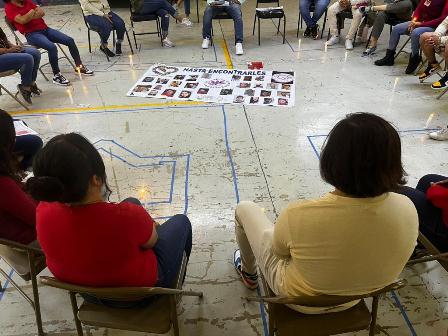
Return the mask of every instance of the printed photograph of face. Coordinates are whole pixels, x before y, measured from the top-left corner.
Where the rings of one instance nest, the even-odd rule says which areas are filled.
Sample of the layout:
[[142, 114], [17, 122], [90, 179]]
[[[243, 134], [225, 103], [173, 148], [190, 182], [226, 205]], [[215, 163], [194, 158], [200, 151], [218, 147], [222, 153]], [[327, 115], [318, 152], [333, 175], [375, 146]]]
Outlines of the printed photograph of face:
[[236, 96], [233, 101], [233, 103], [244, 103], [244, 96], [240, 95], [238, 96]]
[[133, 92], [137, 92], [139, 93], [144, 92], [148, 92], [151, 88], [153, 86], [149, 85], [138, 85], [134, 88]]
[[183, 75], [176, 75], [174, 78], [174, 80], [182, 80], [187, 76]]
[[198, 83], [187, 83], [185, 86], [185, 88], [191, 89], [195, 89], [198, 85]]
[[261, 97], [270, 97], [271, 95], [271, 91], [265, 90], [261, 90]]
[[258, 104], [259, 102], [259, 97], [251, 97], [250, 100], [249, 104]]
[[281, 106], [287, 106], [288, 104], [288, 99], [284, 98], [278, 98], [278, 105]]
[[290, 92], [284, 91], [278, 91], [277, 94], [278, 97], [285, 97], [289, 98], [290, 96]]
[[143, 80], [143, 82], [147, 82], [148, 83], [154, 81], [154, 77], [145, 77]]
[[159, 78], [156, 83], [163, 84], [167, 84], [169, 80], [170, 79], [161, 78]]
[[233, 93], [233, 89], [223, 89], [220, 91], [220, 95], [231, 95]]
[[197, 92], [198, 95], [203, 95], [208, 94], [209, 90], [209, 88], [199, 88]]
[[193, 92], [189, 91], [184, 90], [180, 92], [179, 97], [179, 98], [184, 99], [190, 98], [192, 93]]
[[173, 97], [176, 92], [176, 90], [171, 89], [167, 89], [161, 94], [164, 96], [169, 97]]
[[272, 104], [273, 102], [273, 98], [264, 98], [263, 104]]

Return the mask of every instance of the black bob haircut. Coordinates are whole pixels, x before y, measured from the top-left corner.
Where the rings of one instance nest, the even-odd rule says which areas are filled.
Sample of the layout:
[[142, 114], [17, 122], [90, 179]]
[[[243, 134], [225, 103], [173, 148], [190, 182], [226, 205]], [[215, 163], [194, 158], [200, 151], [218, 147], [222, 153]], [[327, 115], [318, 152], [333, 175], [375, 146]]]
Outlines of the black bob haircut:
[[320, 172], [322, 179], [339, 190], [354, 197], [375, 197], [387, 192], [394, 191], [401, 185], [405, 184], [405, 172], [402, 165], [401, 156], [401, 141], [396, 129], [388, 122], [379, 116], [369, 113], [359, 113], [348, 114], [344, 119], [338, 122], [331, 131], [325, 142], [320, 159]]
[[76, 133], [60, 134], [54, 137], [39, 151], [34, 159], [33, 166], [34, 177], [27, 180], [27, 189], [34, 199], [41, 201], [68, 203], [74, 203], [81, 202], [87, 194], [90, 180], [94, 175], [100, 178], [105, 185], [107, 193], [111, 191], [108, 186], [104, 162], [95, 147], [86, 138]]

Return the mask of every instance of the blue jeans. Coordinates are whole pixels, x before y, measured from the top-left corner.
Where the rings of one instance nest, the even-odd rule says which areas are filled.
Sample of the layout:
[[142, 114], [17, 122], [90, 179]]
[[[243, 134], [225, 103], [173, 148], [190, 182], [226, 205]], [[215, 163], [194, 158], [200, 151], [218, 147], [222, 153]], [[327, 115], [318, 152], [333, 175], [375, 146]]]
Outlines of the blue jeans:
[[[305, 21], [307, 28], [311, 28], [315, 27], [327, 8], [329, 4], [330, 0], [299, 0], [299, 9], [304, 21]], [[314, 1], [315, 5], [313, 15], [311, 18], [310, 10], [310, 6]]]
[[[190, 0], [184, 0], [184, 7], [186, 16], [189, 16], [191, 12], [191, 5]], [[198, 1], [200, 0], [195, 0]]]
[[[409, 31], [408, 28], [410, 24], [410, 21], [401, 23], [394, 26], [392, 32], [390, 36], [389, 45], [388, 49], [393, 50], [397, 48], [401, 35], [409, 35]], [[435, 30], [430, 27], [419, 27], [414, 29], [410, 35], [411, 37], [411, 43], [412, 55], [414, 56], [419, 54], [420, 46], [420, 37], [423, 33], [428, 32], [432, 32]]]
[[107, 45], [108, 40], [112, 31], [116, 29], [117, 35], [117, 42], [121, 43], [123, 41], [126, 29], [124, 21], [114, 12], [110, 12], [112, 23], [102, 16], [96, 15], [90, 15], [86, 16], [86, 20], [90, 27], [96, 31], [100, 34], [102, 44]]
[[158, 15], [161, 19], [161, 26], [162, 32], [167, 33], [169, 28], [169, 16], [175, 16], [175, 10], [169, 2], [165, 0], [144, 0], [143, 5], [141, 9], [137, 14], [154, 14]]
[[41, 149], [43, 145], [43, 141], [39, 136], [35, 135], [25, 135], [16, 137], [14, 149], [14, 153], [18, 156], [23, 158], [20, 163], [21, 168], [24, 170], [32, 166], [33, 159], [36, 153]]
[[17, 53], [9, 53], [0, 55], [0, 72], [11, 70], [19, 70], [21, 74], [21, 80], [22, 84], [26, 86], [30, 86], [36, 80], [37, 74], [39, 68], [41, 56], [40, 52], [37, 49], [29, 47], [31, 48], [24, 48], [23, 52]]
[[76, 66], [81, 66], [82, 64], [78, 49], [73, 38], [68, 36], [61, 32], [57, 30], [51, 28], [47, 28], [47, 29], [26, 34], [26, 38], [28, 43], [36, 47], [44, 49], [48, 51], [48, 55], [50, 64], [52, 68], [54, 74], [58, 74], [60, 71], [58, 61], [58, 49], [55, 43], [64, 45], [68, 47], [71, 55], [75, 62]]
[[222, 12], [227, 12], [232, 18], [234, 22], [235, 36], [235, 43], [243, 43], [243, 21], [242, 17], [241, 6], [234, 3], [228, 6], [219, 7], [211, 6], [207, 5], [204, 13], [203, 22], [203, 38], [207, 38], [211, 39], [212, 21], [213, 17]]
[[442, 209], [435, 207], [428, 199], [427, 201], [426, 193], [432, 182], [437, 182], [448, 178], [440, 175], [430, 174], [431, 175], [426, 175], [420, 179], [415, 189], [408, 187], [402, 187], [398, 192], [409, 197], [414, 204], [417, 210], [419, 219], [419, 229], [437, 248], [443, 252], [448, 252], [448, 229], [443, 220]]

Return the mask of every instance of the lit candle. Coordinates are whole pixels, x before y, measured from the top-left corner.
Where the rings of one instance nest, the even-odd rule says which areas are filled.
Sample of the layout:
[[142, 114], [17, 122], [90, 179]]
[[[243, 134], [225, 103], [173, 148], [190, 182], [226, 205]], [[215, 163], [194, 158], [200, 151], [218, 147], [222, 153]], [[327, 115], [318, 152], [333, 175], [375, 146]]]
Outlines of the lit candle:
[[72, 90], [68, 89], [66, 91], [69, 97], [71, 104], [75, 104], [74, 103], [71, 91]]
[[301, 49], [301, 39], [299, 39], [299, 43], [298, 48], [299, 52]]
[[399, 77], [396, 77], [395, 80], [393, 88], [393, 91], [395, 91], [399, 81]]
[[80, 79], [82, 82], [82, 77], [80, 67], [78, 67], [76, 68]]
[[327, 42], [325, 42], [325, 54], [327, 52], [327, 48], [328, 48]]
[[345, 55], [344, 62], [347, 62], [348, 55], [348, 51], [345, 51]]
[[132, 68], [134, 66], [133, 59], [133, 55], [131, 55], [133, 54], [129, 55], [129, 63]]
[[428, 128], [430, 123], [431, 123], [432, 120], [434, 116], [434, 113], [431, 113], [428, 118], [426, 123], [425, 128]]

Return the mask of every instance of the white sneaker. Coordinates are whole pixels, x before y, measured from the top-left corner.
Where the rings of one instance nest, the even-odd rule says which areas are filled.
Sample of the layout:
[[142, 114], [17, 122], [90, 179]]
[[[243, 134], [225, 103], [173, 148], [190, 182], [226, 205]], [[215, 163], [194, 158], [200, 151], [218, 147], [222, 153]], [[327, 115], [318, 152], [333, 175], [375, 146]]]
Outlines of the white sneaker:
[[331, 36], [329, 40], [326, 43], [327, 46], [331, 46], [336, 44], [339, 43], [339, 36]]
[[429, 133], [429, 137], [434, 140], [443, 141], [444, 141], [448, 140], [448, 126], [438, 131], [433, 132]]
[[193, 24], [192, 23], [188, 17], [186, 17], [182, 19], [181, 24], [188, 28], [191, 28]]
[[208, 38], [204, 38], [202, 44], [202, 49], [208, 49], [210, 44], [210, 39]]
[[345, 42], [345, 46], [346, 50], [352, 50], [353, 48], [353, 41], [349, 39], [346, 39]]
[[236, 49], [236, 55], [243, 55], [244, 53], [243, 47], [242, 43], [236, 43], [235, 47]]
[[175, 47], [175, 44], [166, 37], [167, 38], [163, 39], [162, 43], [163, 45], [163, 47], [170, 48]]

